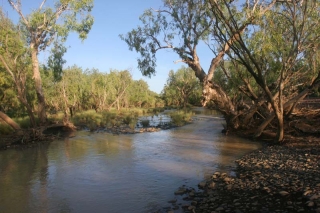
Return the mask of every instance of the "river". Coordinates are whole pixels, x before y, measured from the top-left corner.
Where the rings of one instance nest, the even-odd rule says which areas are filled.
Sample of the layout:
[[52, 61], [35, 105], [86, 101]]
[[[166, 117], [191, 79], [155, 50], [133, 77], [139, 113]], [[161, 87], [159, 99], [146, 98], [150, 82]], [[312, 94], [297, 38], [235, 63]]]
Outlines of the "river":
[[88, 212], [127, 213], [135, 213], [154, 212], [165, 207], [171, 207], [167, 201], [180, 197], [173, 192], [183, 185], [196, 188], [198, 183], [216, 171], [222, 171], [231, 172], [234, 167], [234, 160], [247, 153], [260, 147], [258, 143], [221, 134], [223, 120], [215, 114], [211, 115], [197, 114], [193, 123], [182, 127], [150, 133], [119, 135], [114, 135], [107, 133], [92, 133], [84, 131], [78, 131], [74, 137], [55, 141], [25, 150], [12, 149], [0, 152], [0, 212], [8, 213], [29, 212], [67, 212], [84, 213]]

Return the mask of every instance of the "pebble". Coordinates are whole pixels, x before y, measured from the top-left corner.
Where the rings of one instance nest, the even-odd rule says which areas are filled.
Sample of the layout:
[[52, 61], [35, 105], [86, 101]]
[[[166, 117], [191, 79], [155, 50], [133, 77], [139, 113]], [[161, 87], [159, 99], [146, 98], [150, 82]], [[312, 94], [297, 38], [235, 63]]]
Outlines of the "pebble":
[[182, 195], [186, 193], [187, 191], [187, 189], [183, 187], [181, 187], [176, 191], [173, 193], [176, 195]]
[[194, 192], [194, 196], [189, 196], [190, 200], [186, 212], [202, 213], [223, 212], [255, 212], [259, 213], [278, 212], [313, 212], [320, 213], [320, 185], [319, 181], [320, 173], [320, 142], [316, 140], [306, 146], [281, 145], [267, 146], [259, 150], [253, 152], [237, 160], [236, 176], [231, 176], [226, 173], [218, 171], [213, 174], [210, 180], [203, 181], [198, 184], [199, 190]]
[[204, 181], [203, 181], [198, 184], [199, 188], [204, 188], [206, 186], [206, 182]]
[[289, 194], [289, 193], [285, 191], [281, 191], [278, 193], [282, 196], [285, 196]]

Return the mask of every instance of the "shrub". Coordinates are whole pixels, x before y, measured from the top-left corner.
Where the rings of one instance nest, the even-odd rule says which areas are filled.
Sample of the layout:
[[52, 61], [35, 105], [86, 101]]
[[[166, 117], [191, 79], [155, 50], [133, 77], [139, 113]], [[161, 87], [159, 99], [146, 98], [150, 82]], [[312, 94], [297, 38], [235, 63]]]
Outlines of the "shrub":
[[134, 129], [136, 125], [137, 121], [137, 119], [135, 115], [125, 115], [125, 117], [123, 119], [123, 123], [127, 125], [132, 129]]
[[78, 113], [72, 118], [72, 122], [76, 125], [80, 126], [83, 125], [87, 126], [91, 131], [100, 127], [104, 126], [106, 123], [103, 118], [102, 114], [98, 113], [97, 114], [94, 110], [90, 110], [84, 112]]
[[142, 119], [144, 120], [140, 120], [140, 123], [142, 127], [149, 127], [150, 123], [150, 120], [146, 119]]
[[133, 121], [130, 123], [128, 125], [130, 129], [135, 129], [137, 121], [136, 123], [136, 119], [135, 121]]
[[125, 115], [123, 119], [123, 123], [127, 125], [129, 125], [134, 119], [135, 118], [130, 115]]
[[48, 121], [53, 123], [62, 122], [64, 118], [64, 113], [62, 112], [54, 112], [56, 113], [52, 113], [48, 114]]
[[[30, 118], [27, 116], [23, 116], [25, 117], [20, 117], [12, 119], [23, 129], [26, 129], [31, 127], [30, 124]], [[36, 123], [39, 123], [39, 120], [36, 116], [35, 119]]]
[[180, 126], [181, 126], [191, 121], [191, 119], [194, 114], [193, 112], [189, 111], [190, 112], [186, 111], [174, 111], [170, 113], [169, 114], [170, 118], [171, 116], [171, 121], [173, 125]]

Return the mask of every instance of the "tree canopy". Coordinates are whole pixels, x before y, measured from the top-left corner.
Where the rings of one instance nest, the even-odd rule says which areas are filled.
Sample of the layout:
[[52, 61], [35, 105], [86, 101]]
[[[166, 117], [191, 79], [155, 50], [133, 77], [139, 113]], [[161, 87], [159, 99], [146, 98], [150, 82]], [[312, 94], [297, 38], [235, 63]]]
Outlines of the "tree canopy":
[[[86, 38], [93, 24], [93, 18], [90, 13], [93, 7], [93, 0], [66, 0], [56, 1], [52, 7], [46, 7], [46, 0], [43, 0], [38, 9], [33, 10], [33, 12], [27, 15], [23, 14], [21, 1], [8, 0], [8, 2], [20, 17], [20, 23], [22, 31], [26, 37], [27, 43], [29, 46], [31, 54], [33, 74], [34, 83], [38, 101], [38, 116], [40, 120], [40, 123], [44, 124], [47, 118], [45, 105], [46, 106], [45, 98], [42, 87], [42, 81], [39, 68], [38, 54], [40, 50], [45, 50], [56, 39], [60, 38], [62, 42], [66, 40], [70, 32], [76, 32], [82, 40]], [[63, 55], [64, 50], [55, 45], [53, 53], [54, 55], [51, 61], [51, 66], [61, 70], [59, 62], [64, 62], [60, 59]]]
[[172, 69], [169, 73], [168, 77], [167, 82], [162, 91], [162, 96], [165, 101], [167, 105], [175, 105], [183, 107], [187, 107], [187, 104], [198, 105], [200, 104], [201, 90], [201, 86], [199, 80], [196, 78], [192, 69], [183, 66], [175, 72]]
[[[274, 124], [268, 125], [274, 120], [277, 127], [276, 141], [282, 141], [284, 136], [284, 116], [288, 117], [293, 111], [298, 102], [313, 90], [319, 87], [319, 63], [315, 56], [319, 50], [319, 28], [315, 27], [319, 21], [319, 5], [317, 1], [279, 1], [275, 0], [267, 1], [247, 1], [243, 2], [227, 1], [200, 0], [184, 1], [166, 0], [160, 9], [147, 9], [140, 18], [142, 24], [121, 37], [128, 45], [130, 50], [134, 50], [140, 54], [138, 61], [138, 66], [143, 75], [150, 75], [155, 72], [156, 62], [156, 53], [164, 49], [170, 49], [180, 57], [180, 61], [188, 65], [203, 85], [202, 93], [204, 106], [211, 102], [225, 116], [227, 124], [227, 130], [240, 131], [248, 130], [253, 126], [259, 126], [254, 135], [259, 136], [267, 126], [273, 128]], [[212, 54], [209, 70], [205, 71], [201, 65], [197, 50], [200, 43], [205, 43]], [[256, 113], [260, 119], [254, 119]]]

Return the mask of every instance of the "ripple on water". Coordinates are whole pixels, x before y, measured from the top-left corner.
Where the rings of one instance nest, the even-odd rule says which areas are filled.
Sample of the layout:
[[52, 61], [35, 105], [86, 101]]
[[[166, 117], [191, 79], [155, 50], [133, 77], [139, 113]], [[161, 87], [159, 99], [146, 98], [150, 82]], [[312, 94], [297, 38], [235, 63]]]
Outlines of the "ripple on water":
[[[222, 121], [217, 114], [211, 115], [203, 115], [199, 114], [191, 125], [158, 132], [128, 135], [115, 135], [103, 133], [78, 132], [76, 136], [62, 141], [54, 141], [50, 145], [23, 151], [15, 150], [8, 150], [0, 154], [0, 189], [7, 193], [0, 193], [0, 213], [4, 210], [11, 210], [8, 212], [37, 212], [41, 211], [56, 212], [149, 212], [168, 205], [167, 201], [175, 198], [174, 191], [183, 184], [193, 187], [216, 170], [230, 170], [235, 159], [255, 149], [259, 148], [259, 144], [234, 137], [221, 135]], [[16, 203], [18, 197], [20, 202]]]

